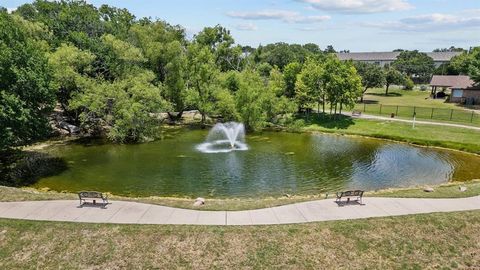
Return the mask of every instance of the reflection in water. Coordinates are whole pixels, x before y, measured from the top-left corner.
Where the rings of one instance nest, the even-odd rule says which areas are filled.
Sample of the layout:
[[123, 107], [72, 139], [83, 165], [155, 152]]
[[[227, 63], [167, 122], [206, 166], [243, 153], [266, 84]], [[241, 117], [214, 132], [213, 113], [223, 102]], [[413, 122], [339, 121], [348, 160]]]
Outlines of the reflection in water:
[[62, 157], [69, 163], [69, 169], [58, 175], [41, 179], [34, 187], [48, 187], [55, 190], [77, 191], [87, 189], [106, 191], [121, 195], [144, 196], [181, 196], [250, 197], [271, 195], [276, 196], [286, 193], [295, 194], [308, 194], [354, 188], [372, 190], [381, 188], [443, 183], [452, 180], [468, 180], [480, 177], [480, 172], [473, 170], [471, 164], [479, 164], [480, 157], [457, 152], [421, 148], [369, 139], [317, 134], [264, 133], [246, 137], [250, 150], [226, 153], [206, 154], [200, 152], [194, 147], [205, 140], [207, 132], [199, 130], [176, 133], [171, 139], [141, 145], [98, 145], [86, 147], [75, 144], [48, 149], [51, 154]]
[[[438, 152], [426, 149], [410, 147], [396, 144], [387, 144], [376, 149], [371, 159], [355, 161], [352, 165], [354, 172], [348, 186], [352, 188], [370, 189], [373, 185], [377, 189], [391, 187], [406, 187], [416, 185], [421, 183], [438, 184], [443, 183], [451, 179], [455, 168], [449, 161], [449, 157]], [[371, 181], [364, 181], [368, 179]]]

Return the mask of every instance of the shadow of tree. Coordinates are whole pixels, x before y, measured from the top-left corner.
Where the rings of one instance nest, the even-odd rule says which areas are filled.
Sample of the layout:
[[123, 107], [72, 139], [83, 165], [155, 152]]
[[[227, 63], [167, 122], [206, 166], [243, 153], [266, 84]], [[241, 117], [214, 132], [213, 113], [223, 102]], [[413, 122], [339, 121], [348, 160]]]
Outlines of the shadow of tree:
[[18, 187], [27, 186], [35, 183], [42, 178], [60, 174], [69, 168], [65, 160], [61, 158], [52, 156], [46, 153], [30, 151], [10, 151], [10, 152], [0, 154], [0, 185]]
[[368, 104], [379, 104], [379, 101], [375, 100], [372, 100], [364, 99], [363, 102], [358, 102], [358, 104], [365, 104], [363, 103]]
[[338, 115], [332, 115], [320, 113], [321, 114], [316, 114], [308, 118], [304, 117], [305, 122], [308, 126], [314, 124], [325, 128], [332, 129], [346, 129], [351, 126], [355, 124], [352, 117], [344, 115], [336, 114]]
[[388, 95], [385, 95], [385, 93], [368, 93], [368, 95], [376, 96], [389, 97], [399, 97], [403, 96], [403, 94], [396, 92], [389, 92]]

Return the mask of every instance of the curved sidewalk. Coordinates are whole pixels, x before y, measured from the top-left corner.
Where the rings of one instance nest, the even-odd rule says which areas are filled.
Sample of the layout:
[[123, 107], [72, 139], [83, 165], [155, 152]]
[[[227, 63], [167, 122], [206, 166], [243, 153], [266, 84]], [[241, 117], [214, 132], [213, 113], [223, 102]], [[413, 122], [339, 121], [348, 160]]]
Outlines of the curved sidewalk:
[[312, 222], [394, 216], [425, 213], [476, 210], [480, 209], [480, 196], [467, 198], [453, 199], [418, 199], [396, 198], [364, 198], [365, 205], [348, 205], [340, 207], [331, 199], [299, 203], [288, 205], [255, 210], [237, 211], [204, 211], [181, 209], [156, 205], [121, 201], [113, 201], [105, 209], [90, 206], [78, 207], [78, 201], [39, 201], [17, 202], [0, 202], [0, 218], [53, 221], [126, 224], [173, 224], [196, 225], [256, 225], [302, 223]]

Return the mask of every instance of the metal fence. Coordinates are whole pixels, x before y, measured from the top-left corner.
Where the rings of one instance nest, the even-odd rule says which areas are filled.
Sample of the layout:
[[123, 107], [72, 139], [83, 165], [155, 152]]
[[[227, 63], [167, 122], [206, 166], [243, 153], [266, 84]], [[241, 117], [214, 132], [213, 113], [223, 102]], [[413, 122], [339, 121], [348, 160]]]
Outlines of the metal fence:
[[357, 104], [354, 110], [361, 111], [366, 114], [385, 116], [389, 117], [412, 118], [415, 114], [417, 119], [428, 119], [433, 120], [455, 122], [480, 125], [480, 111], [472, 109], [458, 110], [460, 109], [452, 109], [434, 108], [411, 106], [392, 105], [372, 104]]

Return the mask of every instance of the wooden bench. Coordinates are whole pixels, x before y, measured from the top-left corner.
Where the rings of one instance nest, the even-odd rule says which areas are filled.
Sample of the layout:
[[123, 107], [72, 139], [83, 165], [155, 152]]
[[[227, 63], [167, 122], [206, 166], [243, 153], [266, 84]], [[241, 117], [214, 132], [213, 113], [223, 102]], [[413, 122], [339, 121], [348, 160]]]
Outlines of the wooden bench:
[[80, 207], [82, 207], [86, 202], [86, 200], [92, 200], [92, 202], [95, 206], [97, 204], [97, 200], [102, 200], [102, 206], [104, 207], [109, 203], [108, 200], [107, 195], [100, 192], [92, 191], [82, 191], [78, 193], [78, 194], [80, 202]]
[[346, 198], [346, 204], [350, 203], [350, 201], [354, 201], [360, 204], [364, 204], [362, 203], [362, 199], [364, 191], [360, 190], [353, 190], [349, 191], [337, 192], [336, 197], [336, 201], [337, 203], [341, 203], [342, 202], [342, 198]]
[[352, 111], [352, 116], [356, 117], [360, 117], [362, 114], [362, 112], [360, 111]]

